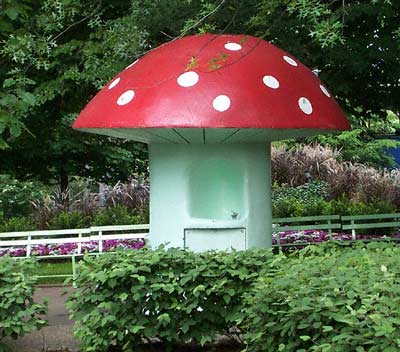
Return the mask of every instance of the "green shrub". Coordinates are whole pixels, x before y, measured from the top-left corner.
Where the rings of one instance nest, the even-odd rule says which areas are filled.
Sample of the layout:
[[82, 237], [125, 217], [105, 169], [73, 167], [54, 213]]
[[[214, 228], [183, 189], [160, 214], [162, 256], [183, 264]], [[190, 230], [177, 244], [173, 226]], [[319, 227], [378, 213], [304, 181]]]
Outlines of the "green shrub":
[[241, 327], [247, 331], [244, 336], [248, 351], [255, 352], [264, 351], [345, 352], [349, 351], [390, 352], [400, 351], [400, 248], [390, 243], [375, 243], [367, 245], [358, 244], [353, 248], [349, 246], [340, 247], [332, 243], [308, 248], [288, 257], [278, 256], [269, 271], [265, 271], [253, 290], [245, 295], [246, 308], [240, 322]]
[[1, 341], [6, 337], [17, 338], [33, 330], [42, 328], [46, 323], [39, 315], [47, 313], [47, 305], [38, 304], [33, 301], [34, 287], [36, 280], [33, 275], [36, 269], [36, 262], [29, 260], [19, 261], [3, 256], [0, 260], [0, 350], [5, 348]]
[[314, 181], [297, 187], [290, 187], [286, 185], [281, 186], [274, 184], [272, 195], [272, 212], [274, 217], [296, 217], [329, 214], [328, 203], [326, 200], [328, 186], [323, 182]]
[[85, 216], [84, 213], [77, 211], [62, 211], [51, 220], [50, 225], [50, 229], [64, 229], [83, 228], [90, 227], [91, 221], [91, 216]]
[[343, 194], [339, 198], [328, 201], [326, 199], [328, 196], [328, 188], [326, 184], [322, 182], [313, 182], [297, 187], [289, 187], [285, 185], [279, 186], [275, 184], [273, 188], [272, 197], [272, 212], [274, 217], [299, 217], [306, 216], [329, 215], [333, 214], [338, 215], [361, 215], [385, 213], [393, 213], [397, 211], [396, 206], [392, 203], [381, 199], [371, 200], [367, 203], [350, 199], [347, 195]]
[[258, 277], [260, 271], [272, 259], [272, 252], [263, 250], [242, 252], [210, 252], [199, 254], [188, 251], [173, 249], [166, 250], [161, 249], [107, 254], [97, 258], [87, 257], [79, 267], [76, 281], [78, 288], [67, 304], [70, 313], [77, 321], [75, 328], [75, 336], [82, 341], [84, 351], [106, 351], [112, 344], [123, 351], [130, 351], [144, 339], [158, 338], [171, 348], [174, 344], [195, 341], [204, 344], [213, 340], [217, 334], [234, 334], [232, 330], [242, 306], [242, 295]]
[[347, 215], [362, 215], [375, 214], [396, 213], [396, 206], [386, 201], [382, 200], [378, 200], [367, 203], [355, 201], [350, 200], [347, 196], [343, 195], [341, 197], [335, 200], [331, 200], [327, 206], [328, 212], [332, 214]]
[[36, 226], [30, 217], [24, 217], [20, 216], [22, 217], [12, 217], [2, 223], [0, 223], [0, 232], [13, 232], [36, 230]]
[[130, 210], [124, 206], [115, 206], [102, 210], [98, 211], [93, 218], [92, 225], [99, 226], [113, 225], [117, 225], [138, 224], [143, 223], [141, 216]]
[[32, 202], [42, 197], [42, 185], [36, 182], [29, 181], [20, 181], [8, 175], [0, 175], [0, 208], [3, 213], [5, 218], [8, 218], [14, 216], [22, 216], [29, 215], [32, 209], [31, 201]]

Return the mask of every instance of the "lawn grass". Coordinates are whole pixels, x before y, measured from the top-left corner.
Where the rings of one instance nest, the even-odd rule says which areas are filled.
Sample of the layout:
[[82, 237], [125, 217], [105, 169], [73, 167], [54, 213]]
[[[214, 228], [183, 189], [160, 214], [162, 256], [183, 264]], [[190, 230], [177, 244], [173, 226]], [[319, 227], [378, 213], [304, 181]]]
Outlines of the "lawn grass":
[[[40, 261], [39, 264], [38, 271], [35, 273], [39, 276], [46, 275], [72, 275], [72, 265], [71, 260], [65, 260], [49, 261]], [[39, 278], [37, 284], [63, 284], [67, 278], [65, 277], [47, 277], [45, 278]]]

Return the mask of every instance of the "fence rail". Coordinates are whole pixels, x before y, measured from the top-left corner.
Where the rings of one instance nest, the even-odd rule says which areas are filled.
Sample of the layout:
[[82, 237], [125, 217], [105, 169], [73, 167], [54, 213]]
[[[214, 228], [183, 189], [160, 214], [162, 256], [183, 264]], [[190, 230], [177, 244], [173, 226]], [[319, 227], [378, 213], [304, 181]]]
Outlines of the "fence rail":
[[[132, 225], [93, 226], [89, 228], [56, 230], [34, 231], [0, 233], [0, 249], [7, 247], [24, 247], [26, 251], [26, 257], [30, 257], [33, 246], [53, 244], [77, 243], [77, 250], [75, 254], [82, 255], [82, 245], [94, 241], [98, 242], [98, 252], [102, 254], [104, 241], [111, 240], [147, 239], [149, 228], [149, 224], [137, 224]], [[400, 229], [400, 213], [393, 213], [391, 214], [354, 215], [350, 216], [330, 215], [298, 217], [274, 218], [272, 220], [274, 224], [273, 231], [275, 233], [277, 242], [276, 247], [296, 246], [309, 244], [309, 242], [301, 243], [297, 242], [293, 244], [281, 244], [281, 239], [280, 232], [291, 231], [314, 230], [327, 230], [330, 236], [334, 230], [351, 231], [353, 240], [356, 239], [355, 229], [392, 228]]]
[[[33, 246], [53, 244], [77, 243], [77, 251], [75, 254], [82, 255], [82, 244], [94, 241], [98, 242], [98, 252], [103, 253], [103, 243], [108, 240], [147, 239], [149, 227], [148, 223], [140, 225], [99, 226], [83, 229], [46, 230], [44, 231], [34, 231], [14, 232], [0, 233], [0, 249], [6, 247], [25, 247], [26, 253], [26, 257], [30, 257]], [[136, 231], [147, 231], [145, 232], [138, 232]]]
[[[0, 233], [0, 249], [10, 247], [22, 247], [26, 249], [26, 256], [22, 257], [16, 257], [16, 259], [22, 259], [31, 256], [33, 246], [52, 244], [77, 243], [76, 253], [65, 255], [58, 254], [54, 255], [34, 256], [39, 260], [51, 258], [62, 259], [71, 259], [72, 274], [60, 275], [40, 275], [39, 278], [65, 278], [70, 277], [74, 278], [76, 273], [76, 260], [83, 256], [82, 245], [93, 241], [98, 242], [98, 251], [89, 255], [100, 255], [104, 252], [103, 247], [104, 242], [108, 240], [131, 240], [139, 239], [146, 240], [148, 236], [149, 224], [134, 225], [96, 226], [88, 228], [78, 229], [34, 231]], [[277, 218], [272, 219], [274, 224], [273, 231], [275, 234], [277, 243], [272, 247], [277, 247], [280, 251], [286, 247], [294, 247], [303, 246], [311, 244], [310, 242], [299, 243], [301, 242], [282, 244], [280, 232], [288, 231], [311, 230], [328, 230], [329, 235], [332, 235], [333, 230], [351, 231], [353, 240], [356, 240], [355, 229], [400, 228], [400, 213], [394, 214], [384, 214], [341, 216], [337, 215]]]

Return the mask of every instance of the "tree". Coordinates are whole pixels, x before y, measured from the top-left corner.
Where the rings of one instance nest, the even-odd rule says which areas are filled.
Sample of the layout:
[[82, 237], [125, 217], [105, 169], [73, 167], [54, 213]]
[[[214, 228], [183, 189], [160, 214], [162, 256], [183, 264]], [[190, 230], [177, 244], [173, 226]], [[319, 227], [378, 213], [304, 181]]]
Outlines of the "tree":
[[2, 171], [12, 173], [20, 178], [36, 177], [44, 181], [57, 180], [64, 189], [68, 183], [68, 175], [90, 176], [103, 181], [125, 179], [135, 171], [144, 171], [145, 148], [142, 144], [82, 134], [71, 129], [72, 122], [78, 113], [101, 86], [145, 49], [142, 39], [144, 35], [126, 18], [122, 16], [130, 7], [124, 2], [96, 3], [89, 1], [26, 1], [22, 3], [18, 1], [7, 1], [0, 13], [9, 25], [3, 32], [4, 45], [1, 51], [3, 63], [0, 74], [5, 78], [0, 98], [1, 111], [0, 130], [9, 147], [0, 153]]
[[103, 137], [86, 135], [71, 130], [70, 125], [77, 114], [97, 91], [117, 73], [151, 48], [182, 35], [206, 32], [225, 33], [241, 33], [260, 36], [286, 49], [319, 74], [322, 79], [332, 91], [350, 118], [354, 127], [361, 129], [360, 142], [368, 133], [372, 124], [387, 121], [389, 109], [398, 119], [400, 108], [400, 2], [385, 0], [341, 1], [305, 0], [134, 0], [128, 1], [118, 0], [3, 0], [0, 9], [0, 38], [2, 45], [0, 52], [0, 75], [3, 85], [0, 91], [0, 148], [10, 147], [0, 152], [1, 170], [14, 173], [18, 176], [37, 176], [44, 180], [56, 178], [65, 183], [66, 176], [72, 174], [99, 177], [108, 174], [123, 178], [138, 166], [136, 160], [144, 160], [146, 156], [143, 145]]

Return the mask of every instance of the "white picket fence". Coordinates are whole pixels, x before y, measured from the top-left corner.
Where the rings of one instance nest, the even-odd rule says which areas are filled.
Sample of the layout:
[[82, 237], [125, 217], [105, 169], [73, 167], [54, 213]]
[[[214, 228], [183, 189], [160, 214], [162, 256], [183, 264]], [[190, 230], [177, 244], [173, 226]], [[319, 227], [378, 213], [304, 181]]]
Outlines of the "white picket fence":
[[104, 241], [111, 240], [141, 239], [146, 240], [148, 235], [149, 224], [141, 224], [139, 225], [127, 225], [105, 226], [97, 226], [88, 228], [80, 229], [47, 230], [43, 231], [36, 231], [14, 232], [0, 233], [0, 249], [11, 248], [25, 248], [26, 252], [26, 257], [30, 257], [34, 246], [43, 245], [58, 244], [77, 243], [77, 250], [75, 254], [79, 255], [82, 254], [82, 244], [94, 241], [98, 241], [98, 252], [102, 254]]

